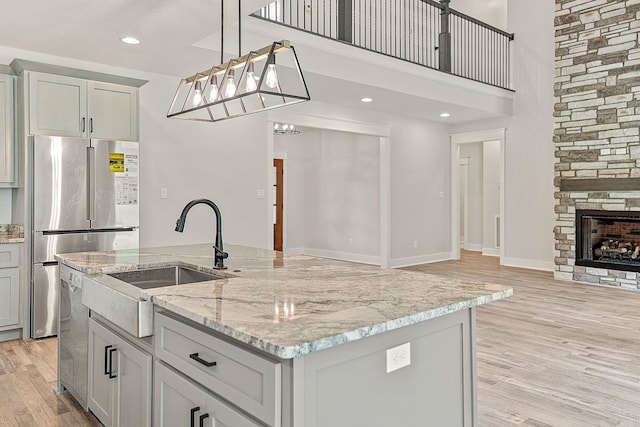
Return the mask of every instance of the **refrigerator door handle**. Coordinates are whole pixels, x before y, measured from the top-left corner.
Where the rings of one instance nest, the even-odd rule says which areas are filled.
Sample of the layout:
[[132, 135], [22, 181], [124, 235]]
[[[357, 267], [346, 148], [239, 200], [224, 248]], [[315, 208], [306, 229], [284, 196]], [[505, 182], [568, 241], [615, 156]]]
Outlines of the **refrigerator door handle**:
[[95, 148], [91, 147], [87, 147], [87, 181], [88, 185], [87, 192], [87, 220], [95, 220], [95, 183], [96, 179], [95, 174]]

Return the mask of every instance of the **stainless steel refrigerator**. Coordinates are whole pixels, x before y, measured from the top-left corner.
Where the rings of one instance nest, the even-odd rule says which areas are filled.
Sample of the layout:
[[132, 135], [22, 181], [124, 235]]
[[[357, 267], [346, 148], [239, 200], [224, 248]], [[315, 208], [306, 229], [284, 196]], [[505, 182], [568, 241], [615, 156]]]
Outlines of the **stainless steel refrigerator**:
[[139, 241], [139, 154], [138, 143], [132, 142], [47, 136], [30, 136], [31, 218], [32, 241], [31, 248], [31, 337], [39, 338], [57, 334], [59, 294], [58, 283], [58, 265], [53, 255], [59, 253], [137, 248]]

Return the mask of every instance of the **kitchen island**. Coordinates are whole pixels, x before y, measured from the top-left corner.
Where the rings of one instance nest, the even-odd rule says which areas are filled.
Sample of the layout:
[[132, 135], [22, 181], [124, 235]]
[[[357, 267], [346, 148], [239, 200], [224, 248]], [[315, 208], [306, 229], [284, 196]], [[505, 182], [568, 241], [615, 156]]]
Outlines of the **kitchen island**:
[[[152, 347], [154, 386], [154, 425], [186, 425], [199, 417], [204, 425], [217, 416], [210, 414], [218, 408], [219, 424], [233, 426], [245, 425], [287, 427], [475, 425], [475, 307], [513, 294], [511, 288], [493, 284], [469, 282], [430, 275], [305, 256], [285, 256], [276, 252], [238, 246], [228, 246], [227, 270], [212, 270], [214, 252], [209, 244], [59, 255], [57, 260], [114, 293], [123, 292], [154, 305]], [[222, 276], [217, 280], [146, 289], [127, 289], [115, 283], [110, 273], [180, 265]], [[205, 414], [201, 398], [187, 392], [187, 384], [215, 400]]]

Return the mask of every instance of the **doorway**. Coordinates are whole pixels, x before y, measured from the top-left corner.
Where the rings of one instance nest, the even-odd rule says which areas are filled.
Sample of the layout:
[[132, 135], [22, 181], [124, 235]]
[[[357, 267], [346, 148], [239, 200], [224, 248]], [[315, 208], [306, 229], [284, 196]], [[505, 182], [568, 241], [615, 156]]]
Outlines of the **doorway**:
[[273, 249], [276, 251], [283, 251], [283, 222], [284, 200], [284, 193], [283, 189], [284, 185], [284, 159], [274, 159], [273, 162], [273, 198], [274, 202], [273, 207]]
[[451, 135], [452, 226], [451, 231], [452, 250], [451, 259], [460, 259], [460, 248], [479, 251], [484, 255], [499, 256], [501, 265], [505, 256], [505, 224], [508, 220], [505, 216], [505, 187], [504, 182], [505, 160], [505, 128], [485, 131], [471, 132]]

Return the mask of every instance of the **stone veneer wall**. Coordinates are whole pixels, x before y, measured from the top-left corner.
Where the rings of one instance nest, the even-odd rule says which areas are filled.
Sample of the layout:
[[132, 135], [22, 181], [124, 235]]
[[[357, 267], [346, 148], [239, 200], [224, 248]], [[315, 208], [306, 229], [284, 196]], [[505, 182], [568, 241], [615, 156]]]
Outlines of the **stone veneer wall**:
[[640, 273], [575, 266], [575, 209], [640, 210], [640, 47], [639, 43], [640, 21], [640, 0], [556, 0], [555, 27], [555, 119], [554, 140], [556, 153], [555, 168], [556, 203], [555, 246], [555, 278], [603, 284], [640, 290]]

